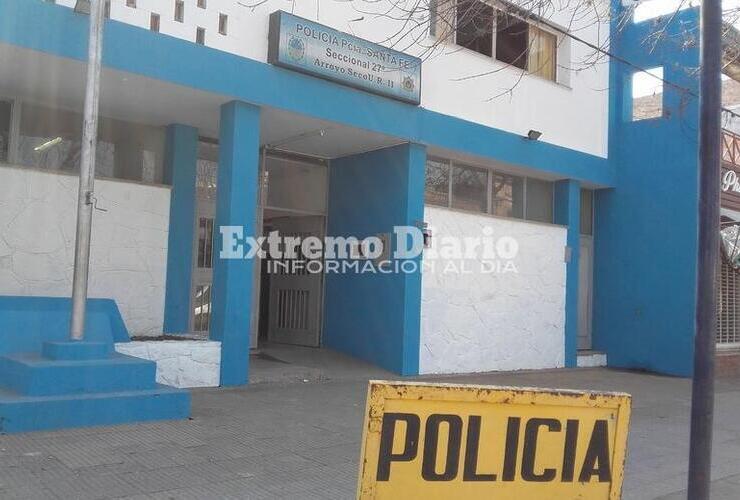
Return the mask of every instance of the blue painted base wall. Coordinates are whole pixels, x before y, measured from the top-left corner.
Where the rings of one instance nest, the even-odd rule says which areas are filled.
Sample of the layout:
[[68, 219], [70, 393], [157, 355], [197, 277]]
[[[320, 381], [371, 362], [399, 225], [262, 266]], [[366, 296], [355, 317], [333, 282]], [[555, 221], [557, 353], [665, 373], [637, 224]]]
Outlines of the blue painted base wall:
[[[71, 315], [71, 299], [58, 297], [38, 297], [0, 296], [0, 355], [17, 352], [41, 352], [43, 341], [68, 341]], [[108, 299], [94, 299], [88, 299], [85, 329], [85, 340], [104, 342], [110, 344], [114, 342], [125, 342], [129, 340], [129, 335], [115, 301]]]
[[[421, 274], [344, 274], [328, 273], [326, 277], [323, 345], [370, 362], [402, 375], [418, 374], [419, 361], [420, 310], [421, 298]], [[423, 146], [408, 144], [335, 160], [330, 165], [329, 194], [328, 235], [363, 238], [393, 231], [394, 226], [418, 225], [423, 219], [423, 200], [426, 153]]]
[[[609, 366], [642, 369], [671, 375], [688, 376], [692, 374], [697, 247], [697, 214], [698, 194], [697, 157], [698, 103], [696, 98], [685, 91], [669, 86], [664, 89], [664, 117], [636, 122], [631, 121], [631, 74], [635, 70], [612, 61], [611, 70], [611, 113], [610, 157], [617, 173], [616, 188], [598, 191], [596, 196], [593, 348], [607, 352]], [[695, 93], [698, 89], [695, 76], [681, 69], [699, 67], [698, 46], [688, 47], [676, 42], [685, 38], [678, 31], [698, 26], [698, 11], [691, 9], [680, 13], [666, 31], [665, 39], [650, 52], [644, 46], [648, 31], [656, 29], [651, 23], [628, 24], [615, 31], [612, 49], [641, 68], [664, 67], [664, 77]]]
[[154, 362], [114, 353], [113, 343], [128, 341], [129, 337], [115, 302], [108, 299], [88, 299], [85, 341], [69, 341], [71, 299], [46, 297], [0, 297], [0, 433], [12, 433], [137, 422], [188, 417], [190, 413], [190, 395], [188, 391], [157, 385], [155, 381], [156, 366]]

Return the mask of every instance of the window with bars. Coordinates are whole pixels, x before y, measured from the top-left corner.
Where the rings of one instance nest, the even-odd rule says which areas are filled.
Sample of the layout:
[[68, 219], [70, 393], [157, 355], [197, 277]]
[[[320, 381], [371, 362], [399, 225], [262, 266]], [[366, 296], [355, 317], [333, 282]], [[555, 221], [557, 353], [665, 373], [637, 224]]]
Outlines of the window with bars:
[[717, 344], [721, 346], [740, 345], [740, 300], [740, 277], [737, 272], [729, 265], [723, 257], [720, 257], [721, 263], [719, 267], [718, 285], [717, 289], [718, 297], [718, 316], [716, 338]]

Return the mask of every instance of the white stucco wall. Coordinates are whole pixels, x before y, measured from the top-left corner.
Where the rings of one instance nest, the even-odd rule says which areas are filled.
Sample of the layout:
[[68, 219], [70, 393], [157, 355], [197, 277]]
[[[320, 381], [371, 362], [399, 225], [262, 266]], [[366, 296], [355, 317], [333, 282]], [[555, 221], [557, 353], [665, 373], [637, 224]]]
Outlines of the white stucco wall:
[[480, 273], [480, 258], [465, 261], [468, 273], [444, 272], [445, 268], [437, 264], [432, 272], [429, 253], [425, 254], [425, 270], [422, 281], [420, 372], [424, 374], [480, 372], [489, 371], [564, 367], [564, 331], [566, 266], [564, 259], [567, 232], [563, 227], [464, 213], [428, 206], [425, 210], [425, 221], [430, 224], [434, 249], [438, 247], [446, 236], [477, 237], [482, 235], [485, 227], [491, 228], [494, 239], [504, 236], [513, 237], [519, 243], [519, 250], [512, 262], [517, 272]]
[[[163, 320], [170, 192], [169, 188], [128, 182], [97, 179], [96, 192], [99, 207], [108, 211], [94, 211], [89, 289], [89, 296], [115, 299], [131, 335], [161, 335]], [[0, 295], [70, 296], [72, 283], [78, 176], [0, 165]]]
[[156, 362], [156, 379], [158, 383], [180, 388], [207, 387], [218, 387], [220, 383], [221, 342], [205, 340], [158, 340], [156, 341], [135, 341], [115, 344], [116, 351], [123, 354], [145, 359]]
[[[208, 0], [206, 9], [197, 8], [195, 0], [185, 0], [184, 22], [174, 22], [174, 0], [138, 0], [136, 8], [127, 7], [125, 0], [112, 0], [110, 18], [148, 29], [152, 12], [160, 14], [160, 33], [194, 42], [198, 26], [206, 30], [205, 45], [263, 62], [267, 59], [268, 17], [271, 12], [281, 9], [355, 35], [423, 58], [422, 80], [422, 106], [449, 115], [522, 135], [533, 129], [543, 132], [542, 141], [604, 157], [607, 153], [608, 81], [608, 58], [596, 54], [585, 44], [568, 38], [560, 39], [559, 45], [569, 44], [569, 57], [559, 56], [558, 71], [568, 73], [556, 83], [525, 74], [493, 59], [445, 41], [440, 44], [428, 34], [428, 3], [402, 0], [389, 0], [342, 2], [331, 0], [300, 0], [292, 3], [281, 0], [242, 2], [235, 0]], [[609, 34], [608, 2], [604, 0], [591, 5], [582, 2], [556, 3], [537, 13], [562, 29], [568, 28], [580, 38], [596, 46], [606, 46]], [[228, 15], [228, 35], [219, 34], [218, 25], [220, 13]], [[416, 22], [405, 23], [407, 13], [391, 9], [392, 5], [415, 11]], [[510, 3], [531, 8], [532, 2], [525, 0], [511, 0]], [[76, 0], [56, 0], [59, 4], [73, 7]]]

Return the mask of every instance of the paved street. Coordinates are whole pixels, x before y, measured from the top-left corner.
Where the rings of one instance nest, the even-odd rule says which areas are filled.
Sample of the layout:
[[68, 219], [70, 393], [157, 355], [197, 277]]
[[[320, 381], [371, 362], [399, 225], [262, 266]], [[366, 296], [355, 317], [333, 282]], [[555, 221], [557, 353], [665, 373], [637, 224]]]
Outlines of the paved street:
[[[350, 498], [354, 496], [366, 379], [379, 373], [366, 373], [362, 364], [356, 371], [342, 370], [316, 380], [308, 378], [276, 383], [262, 383], [238, 390], [196, 390], [193, 394], [193, 418], [188, 421], [135, 425], [0, 437], [0, 498], [55, 498], [66, 499], [89, 498], [193, 499], [232, 498]], [[627, 391], [635, 396], [624, 493], [626, 499], [684, 498], [687, 465], [690, 386], [688, 380], [601, 369], [586, 369], [452, 377], [437, 380], [461, 382]], [[740, 379], [725, 379], [718, 382], [714, 467], [714, 499], [740, 499]]]

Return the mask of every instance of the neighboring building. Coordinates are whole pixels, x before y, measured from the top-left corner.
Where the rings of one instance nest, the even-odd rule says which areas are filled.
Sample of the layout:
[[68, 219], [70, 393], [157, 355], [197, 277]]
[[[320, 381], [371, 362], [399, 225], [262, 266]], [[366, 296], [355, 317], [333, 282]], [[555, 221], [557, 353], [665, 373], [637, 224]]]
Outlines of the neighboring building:
[[[575, 26], [568, 11], [552, 13], [546, 20], [497, 14], [494, 5], [467, 0], [421, 20], [409, 43], [397, 35], [403, 22], [371, 2], [363, 15], [348, 2], [299, 1], [292, 4], [295, 16], [269, 17], [286, 2], [268, 1], [249, 8], [236, 1], [112, 0], [106, 24], [97, 167], [96, 202], [90, 296], [115, 300], [131, 337], [200, 332], [221, 343], [221, 385], [247, 383], [249, 349], [264, 340], [335, 349], [404, 375], [577, 366], [579, 350], [599, 353], [596, 363], [689, 376], [693, 343], [697, 221], [696, 128], [698, 113], [695, 77], [667, 60], [687, 69], [698, 65], [698, 44], [685, 43], [685, 23], [696, 23], [696, 10], [681, 11], [666, 27], [666, 39], [647, 52], [641, 44], [653, 22], [628, 23], [611, 37], [609, 19]], [[0, 66], [0, 112], [0, 295], [66, 297], [70, 291], [78, 166], [87, 18], [71, 11], [76, 0], [4, 0], [0, 5]], [[440, 271], [362, 275], [265, 272], [270, 261], [220, 259], [222, 226], [244, 226], [250, 234], [387, 237], [396, 225], [430, 229], [431, 248], [424, 249], [424, 265], [447, 237], [506, 236], [518, 242], [514, 272], [447, 273]], [[379, 51], [373, 60], [406, 60], [368, 80], [343, 74], [356, 62], [351, 47], [330, 50], [334, 35], [362, 50], [374, 47], [361, 39], [402, 48], [409, 55]], [[630, 84], [636, 67], [650, 70], [658, 85], [651, 87], [649, 110], [634, 114]], [[489, 22], [471, 25], [458, 10], [471, 3], [486, 11]], [[603, 55], [592, 63], [593, 46], [605, 46], [636, 66], [626, 66]], [[316, 56], [321, 70], [299, 65]]]

